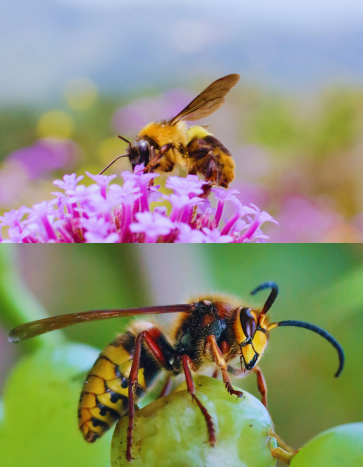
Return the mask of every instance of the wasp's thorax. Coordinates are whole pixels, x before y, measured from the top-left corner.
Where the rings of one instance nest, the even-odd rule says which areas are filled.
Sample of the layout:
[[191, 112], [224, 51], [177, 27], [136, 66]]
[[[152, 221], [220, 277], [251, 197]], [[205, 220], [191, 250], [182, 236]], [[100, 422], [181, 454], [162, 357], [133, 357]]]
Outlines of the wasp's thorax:
[[[247, 306], [239, 307], [233, 299], [226, 300], [224, 296], [210, 295], [198, 301], [192, 301], [194, 309], [192, 314], [186, 315], [182, 318], [182, 323], [177, 328], [177, 332], [175, 336], [177, 354], [187, 353], [191, 359], [199, 365], [209, 360], [213, 360], [209, 355], [210, 348], [206, 341], [208, 337], [213, 335], [227, 362], [240, 357], [242, 370], [251, 370], [256, 366], [267, 344], [268, 336], [268, 320], [263, 312], [253, 310]], [[177, 358], [174, 363], [174, 368], [177, 372], [182, 370]]]
[[265, 314], [261, 313], [259, 314], [247, 307], [242, 307], [237, 310], [234, 325], [235, 336], [239, 347], [239, 352], [241, 360], [241, 368], [243, 365], [246, 370], [250, 370], [255, 367], [260, 359], [267, 344], [268, 337], [267, 328], [268, 325]]

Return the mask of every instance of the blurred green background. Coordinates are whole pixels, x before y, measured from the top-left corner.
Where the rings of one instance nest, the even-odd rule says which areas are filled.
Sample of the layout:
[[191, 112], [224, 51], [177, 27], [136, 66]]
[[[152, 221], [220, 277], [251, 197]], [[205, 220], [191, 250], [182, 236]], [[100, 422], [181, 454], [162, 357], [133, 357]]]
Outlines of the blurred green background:
[[[363, 329], [363, 248], [359, 245], [266, 245], [231, 247], [224, 245], [160, 245], [146, 246], [136, 245], [72, 247], [21, 247], [1, 249], [0, 346], [0, 378], [5, 408], [4, 419], [0, 428], [1, 438], [6, 441], [0, 449], [0, 464], [3, 455], [9, 465], [9, 452], [15, 453], [21, 447], [42, 457], [11, 464], [16, 466], [63, 465], [71, 454], [74, 465], [97, 467], [106, 465], [109, 451], [109, 437], [91, 446], [85, 444], [77, 431], [76, 412], [82, 379], [95, 358], [95, 352], [83, 347], [75, 347], [63, 338], [60, 332], [50, 333], [44, 341], [36, 344], [36, 340], [16, 346], [7, 342], [6, 336], [11, 327], [44, 314], [54, 315], [85, 310], [177, 303], [184, 302], [189, 296], [206, 292], [222, 292], [241, 297], [253, 305], [264, 304], [264, 293], [251, 299], [248, 294], [254, 287], [267, 280], [274, 280], [280, 285], [280, 293], [270, 313], [270, 319], [278, 321], [292, 319], [310, 322], [327, 330], [342, 344], [346, 357], [346, 366], [340, 378], [333, 378], [338, 365], [337, 352], [324, 339], [304, 329], [282, 328], [271, 331], [269, 346], [260, 363], [267, 382], [269, 409], [278, 433], [291, 445], [297, 448], [321, 431], [333, 426], [362, 420], [363, 410], [360, 402], [363, 386], [360, 368], [363, 347], [361, 337]], [[116, 333], [125, 330], [125, 320], [116, 320], [78, 325], [66, 331], [66, 336], [74, 342], [89, 344], [100, 349], [112, 341]], [[255, 376], [251, 375], [235, 383], [258, 397]], [[11, 377], [11, 367], [24, 354], [31, 358], [17, 366]], [[53, 411], [65, 420], [61, 428]], [[34, 296], [29, 296], [20, 280], [24, 282]], [[53, 444], [63, 446], [60, 453], [58, 447], [53, 453]], [[41, 354], [33, 354], [32, 342]]]
[[[0, 213], [52, 198], [53, 180], [71, 172], [82, 174], [86, 169], [96, 174], [116, 156], [125, 152], [126, 144], [117, 139], [117, 133], [132, 139], [144, 125], [152, 121], [173, 117], [197, 94], [213, 81], [229, 73], [240, 73], [241, 81], [228, 97], [225, 106], [203, 122], [231, 152], [236, 162], [236, 179], [232, 187], [239, 190], [241, 203], [253, 203], [276, 217], [280, 225], [265, 228], [274, 242], [361, 242], [363, 238], [362, 147], [363, 72], [361, 63], [363, 10], [360, 0], [337, 2], [307, 0], [301, 5], [284, 0], [262, 0], [257, 4], [228, 0], [222, 9], [219, 2], [183, 0], [128, 1], [106, 0], [36, 0], [30, 4], [23, 0], [8, 5], [0, 19], [0, 46], [3, 53], [3, 72], [0, 77]], [[109, 173], [131, 170], [128, 161], [121, 158]]]

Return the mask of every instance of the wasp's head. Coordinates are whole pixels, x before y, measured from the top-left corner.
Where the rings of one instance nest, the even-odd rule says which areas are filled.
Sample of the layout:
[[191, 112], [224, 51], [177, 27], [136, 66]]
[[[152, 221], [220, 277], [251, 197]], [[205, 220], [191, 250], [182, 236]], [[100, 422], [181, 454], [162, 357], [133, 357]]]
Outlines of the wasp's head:
[[133, 171], [137, 165], [144, 164], [145, 168], [148, 164], [150, 159], [150, 145], [148, 141], [144, 139], [141, 139], [129, 145], [127, 152]]
[[258, 313], [247, 307], [239, 308], [239, 312], [235, 324], [235, 330], [240, 350], [241, 364], [245, 369], [250, 370], [255, 367], [260, 359], [267, 344], [268, 335], [267, 330], [267, 322], [259, 317]]
[[341, 346], [333, 337], [324, 330], [312, 324], [293, 320], [277, 322], [269, 324], [266, 314], [274, 302], [278, 294], [278, 287], [276, 283], [272, 282], [267, 282], [262, 284], [251, 292], [252, 296], [263, 289], [272, 289], [263, 307], [262, 311], [257, 312], [247, 307], [239, 307], [234, 324], [234, 330], [240, 350], [241, 367], [250, 370], [256, 366], [267, 344], [269, 331], [278, 327], [289, 326], [304, 328], [314, 332], [321, 336], [334, 346], [338, 353], [339, 361], [339, 366], [335, 376], [339, 376], [344, 366], [344, 354]]

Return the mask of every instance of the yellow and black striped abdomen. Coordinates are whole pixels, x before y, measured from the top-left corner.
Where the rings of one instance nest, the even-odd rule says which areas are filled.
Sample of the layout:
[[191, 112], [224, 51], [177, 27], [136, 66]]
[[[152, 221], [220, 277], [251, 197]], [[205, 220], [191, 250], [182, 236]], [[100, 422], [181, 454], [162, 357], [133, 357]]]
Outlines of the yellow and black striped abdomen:
[[[79, 421], [79, 427], [86, 441], [93, 442], [102, 435], [121, 417], [128, 411], [128, 380], [132, 364], [132, 360], [135, 342], [135, 336], [130, 332], [126, 332], [114, 341], [102, 352], [89, 373], [84, 384], [80, 400], [78, 413]], [[143, 349], [141, 354], [140, 367], [138, 373], [138, 387], [136, 391], [136, 400], [142, 397], [160, 372], [160, 368], [150, 355]]]
[[235, 164], [230, 152], [219, 140], [202, 127], [194, 126], [188, 129], [189, 141], [187, 145], [186, 157], [186, 161], [188, 168], [188, 173], [193, 174], [202, 174], [207, 182], [227, 188], [234, 178]]

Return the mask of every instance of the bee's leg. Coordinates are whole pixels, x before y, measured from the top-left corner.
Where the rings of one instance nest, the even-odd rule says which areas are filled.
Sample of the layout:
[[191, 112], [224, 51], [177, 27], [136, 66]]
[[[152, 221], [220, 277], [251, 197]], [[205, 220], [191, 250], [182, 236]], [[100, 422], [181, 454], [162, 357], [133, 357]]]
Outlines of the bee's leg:
[[128, 404], [129, 422], [127, 436], [127, 443], [126, 456], [128, 463], [133, 460], [131, 451], [133, 442], [133, 434], [135, 411], [134, 399], [135, 397], [135, 392], [138, 385], [138, 373], [140, 365], [140, 360], [143, 342], [144, 341], [152, 355], [159, 364], [166, 369], [170, 370], [168, 362], [164, 356], [162, 348], [158, 344], [153, 337], [151, 333], [147, 331], [142, 331], [137, 337], [135, 343], [133, 359], [128, 384]]
[[213, 151], [209, 151], [207, 155], [206, 154], [207, 161], [205, 164], [205, 169], [204, 167], [205, 173], [205, 177], [207, 182], [211, 182], [214, 184], [218, 184], [219, 186], [219, 180], [220, 176], [217, 163]]
[[168, 376], [164, 384], [158, 397], [159, 398], [163, 397], [169, 394], [172, 386], [172, 377], [170, 376]]
[[150, 156], [149, 161], [145, 168], [143, 170], [144, 173], [152, 172], [154, 170], [158, 163], [160, 159], [163, 155], [160, 151], [156, 152], [154, 147], [152, 145], [150, 148]]
[[213, 421], [210, 415], [207, 410], [203, 405], [195, 394], [195, 388], [190, 369], [190, 364], [191, 360], [186, 354], [180, 357], [182, 362], [184, 372], [186, 379], [187, 388], [192, 397], [196, 402], [200, 409], [205, 419], [207, 426], [209, 437], [209, 445], [214, 446], [216, 439], [215, 435], [215, 431]]
[[164, 145], [160, 148], [160, 153], [162, 154], [166, 152], [171, 149], [175, 148], [175, 145], [173, 143], [169, 143]]
[[257, 374], [257, 380], [258, 390], [262, 397], [261, 401], [263, 405], [267, 408], [267, 387], [265, 379], [261, 370], [258, 366], [257, 366], [252, 369], [253, 372]]
[[214, 361], [220, 368], [222, 372], [223, 381], [228, 392], [232, 395], [237, 395], [237, 397], [244, 397], [243, 392], [234, 390], [231, 383], [227, 370], [227, 365], [224, 359], [221, 351], [217, 343], [214, 335], [207, 336], [207, 341], [206, 346], [207, 344], [208, 349], [211, 353]]
[[[212, 184], [214, 183], [207, 182], [203, 184], [202, 187], [201, 187], [203, 191], [202, 194], [198, 195], [200, 198], [207, 199], [209, 196], [214, 185]], [[192, 172], [188, 172], [189, 174]]]
[[211, 135], [208, 136], [201, 138], [196, 137], [189, 142], [186, 149], [187, 151], [187, 159], [190, 172], [188, 173], [195, 173], [202, 174], [206, 181], [212, 184], [226, 188], [228, 188], [229, 183], [234, 179], [234, 163], [230, 153], [223, 145], [220, 141]]
[[174, 156], [168, 157], [164, 154], [169, 151], [171, 151], [176, 147], [171, 143], [166, 144], [159, 149], [155, 150], [154, 146], [150, 148], [150, 157], [149, 162], [143, 171], [148, 172], [153, 172], [158, 169], [162, 172], [172, 172], [175, 166]]
[[213, 151], [205, 148], [200, 150], [193, 153], [188, 153], [195, 163], [190, 168], [188, 172], [190, 174], [195, 174], [199, 173], [202, 174], [208, 184], [215, 185], [219, 185], [219, 180], [220, 176], [217, 162]]

